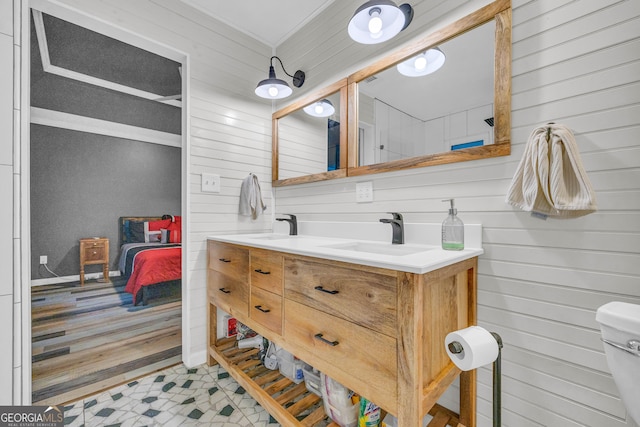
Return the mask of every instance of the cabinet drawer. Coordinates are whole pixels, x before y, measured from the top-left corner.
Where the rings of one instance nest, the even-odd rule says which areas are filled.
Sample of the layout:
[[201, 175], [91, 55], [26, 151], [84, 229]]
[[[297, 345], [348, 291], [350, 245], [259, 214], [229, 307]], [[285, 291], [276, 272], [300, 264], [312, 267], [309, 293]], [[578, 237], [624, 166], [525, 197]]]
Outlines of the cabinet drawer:
[[308, 259], [300, 259], [285, 257], [284, 266], [284, 285], [287, 298], [314, 308], [329, 314], [337, 316], [361, 326], [380, 332], [392, 337], [396, 336], [397, 311], [396, 306], [396, 276], [391, 274], [387, 275], [364, 270], [351, 268], [331, 263], [320, 262]]
[[248, 282], [236, 280], [217, 271], [209, 269], [207, 273], [208, 294], [213, 300], [218, 307], [232, 315], [242, 315], [246, 317], [248, 314]]
[[83, 260], [86, 262], [97, 261], [101, 261], [106, 258], [105, 254], [106, 252], [104, 243], [93, 243], [95, 244], [84, 245], [83, 250]]
[[282, 254], [272, 251], [253, 249], [250, 252], [250, 268], [251, 284], [252, 288], [257, 287], [274, 293], [278, 295], [282, 295], [282, 286], [283, 258]]
[[248, 249], [224, 243], [208, 241], [208, 268], [218, 271], [243, 282], [248, 282], [249, 253]]
[[251, 319], [268, 329], [280, 335], [282, 334], [282, 296], [257, 288], [252, 287], [251, 292], [250, 308], [249, 315]]
[[285, 315], [284, 334], [286, 341], [304, 348], [323, 361], [330, 367], [334, 367], [348, 373], [357, 382], [350, 386], [358, 385], [360, 390], [377, 390], [366, 397], [387, 408], [393, 408], [397, 390], [397, 366], [396, 339], [375, 332], [285, 298]]

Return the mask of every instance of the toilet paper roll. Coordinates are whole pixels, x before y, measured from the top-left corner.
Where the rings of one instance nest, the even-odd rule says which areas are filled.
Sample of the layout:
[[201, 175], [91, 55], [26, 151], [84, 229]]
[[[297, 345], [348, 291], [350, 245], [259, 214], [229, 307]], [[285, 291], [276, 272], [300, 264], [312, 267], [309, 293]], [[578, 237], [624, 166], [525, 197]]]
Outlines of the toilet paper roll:
[[[474, 369], [494, 362], [498, 356], [499, 350], [498, 343], [491, 333], [479, 326], [472, 326], [467, 328], [452, 332], [447, 335], [445, 339], [445, 348], [450, 358], [459, 369], [466, 371]], [[455, 341], [459, 342], [462, 347], [462, 352], [458, 353], [452, 353], [449, 348], [449, 344]]]

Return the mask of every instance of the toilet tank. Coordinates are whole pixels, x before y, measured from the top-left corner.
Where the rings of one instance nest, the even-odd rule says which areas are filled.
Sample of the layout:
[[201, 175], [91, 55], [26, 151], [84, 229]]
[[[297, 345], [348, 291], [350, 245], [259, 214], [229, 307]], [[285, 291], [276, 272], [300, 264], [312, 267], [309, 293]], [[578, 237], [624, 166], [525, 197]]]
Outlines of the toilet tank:
[[604, 348], [608, 365], [623, 402], [629, 414], [636, 423], [640, 424], [640, 382], [640, 305], [621, 302], [611, 302], [602, 306], [597, 310], [596, 319], [600, 324]]

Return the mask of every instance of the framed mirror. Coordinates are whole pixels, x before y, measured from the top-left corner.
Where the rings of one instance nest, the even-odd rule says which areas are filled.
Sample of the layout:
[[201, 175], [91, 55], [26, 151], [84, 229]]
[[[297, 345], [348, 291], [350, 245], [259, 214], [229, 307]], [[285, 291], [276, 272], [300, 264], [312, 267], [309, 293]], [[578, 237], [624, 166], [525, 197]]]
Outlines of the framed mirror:
[[313, 93], [273, 114], [273, 133], [272, 176], [274, 186], [280, 186], [324, 180], [347, 176], [347, 78]]
[[[511, 15], [510, 0], [498, 0], [434, 33], [425, 36], [348, 77], [350, 103], [348, 134], [349, 153], [348, 160], [348, 176], [360, 175], [507, 155], [510, 153], [511, 69]], [[407, 64], [420, 66], [406, 70]], [[425, 69], [433, 64], [436, 70]]]
[[[370, 65], [328, 87], [315, 92], [273, 114], [273, 129], [272, 177], [273, 187], [458, 162], [510, 155], [511, 127], [511, 0], [496, 0], [482, 8], [436, 31], [418, 38]], [[398, 65], [406, 61], [415, 63], [416, 56], [434, 54], [438, 51], [444, 53], [444, 64], [437, 70], [421, 76], [406, 76], [399, 72]], [[311, 117], [305, 110], [326, 99], [336, 108], [329, 117]], [[438, 60], [427, 57], [427, 64]]]

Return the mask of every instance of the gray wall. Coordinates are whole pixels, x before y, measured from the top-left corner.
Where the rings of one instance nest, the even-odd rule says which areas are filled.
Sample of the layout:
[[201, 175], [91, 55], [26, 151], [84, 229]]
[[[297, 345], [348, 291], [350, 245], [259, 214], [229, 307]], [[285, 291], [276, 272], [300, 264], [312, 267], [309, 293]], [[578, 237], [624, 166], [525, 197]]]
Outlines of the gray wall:
[[[181, 210], [181, 148], [33, 124], [31, 129], [31, 273], [34, 280], [53, 277], [39, 262], [40, 255], [48, 256], [48, 266], [57, 276], [79, 275], [79, 238], [103, 236], [110, 239], [110, 270], [116, 269], [119, 252], [118, 237], [118, 217], [123, 216], [151, 216], [167, 214], [179, 215]], [[51, 62], [66, 69], [88, 73], [131, 87], [137, 87], [161, 94], [179, 94], [180, 82], [178, 63], [60, 20], [45, 15], [44, 19]], [[181, 108], [136, 97], [44, 72], [35, 30], [32, 25], [31, 52], [31, 106], [56, 111], [175, 134], [181, 133]], [[85, 273], [100, 272], [102, 265], [89, 265]], [[169, 76], [161, 81], [156, 81], [159, 76]]]
[[[103, 236], [110, 238], [110, 268], [116, 270], [118, 254], [118, 217], [123, 216], [141, 216], [169, 214], [180, 215], [180, 179], [181, 149], [166, 146], [85, 133], [38, 125], [31, 125], [31, 215], [32, 279], [39, 279], [53, 276], [39, 265], [39, 255], [48, 255], [48, 267], [60, 276], [77, 275], [79, 270], [79, 248], [78, 239], [86, 237]], [[101, 271], [101, 265], [91, 265], [86, 268], [86, 273]]]

